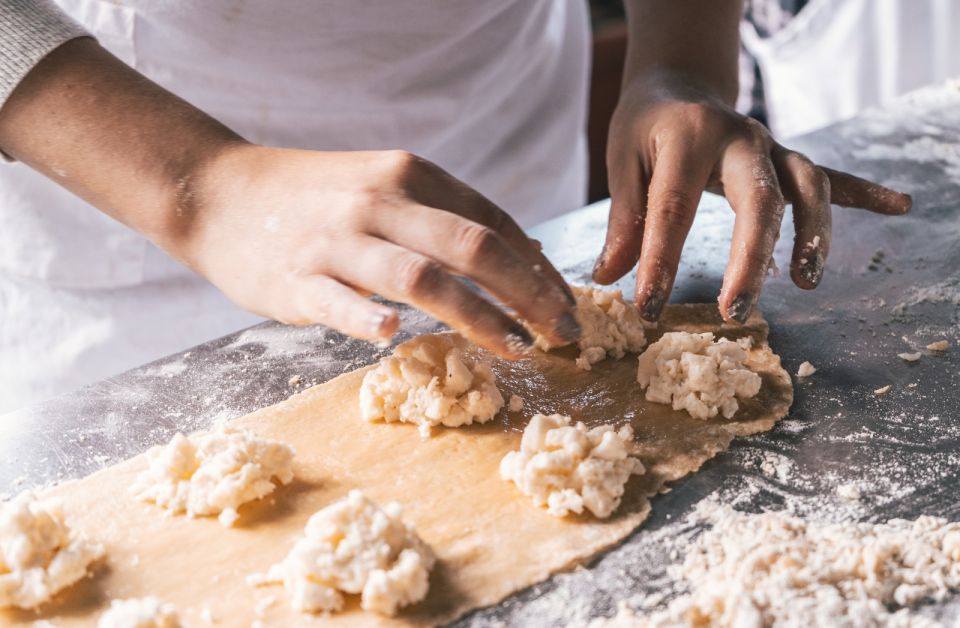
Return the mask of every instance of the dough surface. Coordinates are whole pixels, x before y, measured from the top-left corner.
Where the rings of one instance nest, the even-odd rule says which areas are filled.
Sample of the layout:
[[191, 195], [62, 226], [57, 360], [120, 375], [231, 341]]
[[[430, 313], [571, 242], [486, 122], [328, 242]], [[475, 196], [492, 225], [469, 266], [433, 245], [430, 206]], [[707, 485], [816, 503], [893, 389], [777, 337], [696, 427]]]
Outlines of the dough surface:
[[720, 414], [726, 419], [732, 418], [739, 407], [738, 399], [745, 399], [755, 396], [761, 388], [761, 377], [745, 366], [752, 339], [748, 338], [732, 341], [725, 338], [715, 339], [713, 333], [668, 332], [647, 348], [638, 360], [637, 381], [646, 392], [646, 399], [657, 403], [672, 404], [674, 410], [685, 410], [696, 419], [710, 419]]
[[288, 484], [293, 478], [293, 464], [294, 450], [284, 443], [259, 437], [251, 431], [222, 424], [211, 432], [201, 433], [188, 437], [177, 433], [168, 445], [156, 447], [146, 454], [150, 459], [149, 468], [138, 476], [131, 490], [140, 499], [151, 502], [176, 514], [185, 512], [190, 517], [218, 514], [220, 523], [227, 527], [232, 526], [238, 518], [237, 509], [242, 505], [270, 494], [275, 488], [274, 479], [281, 484]]
[[80, 535], [75, 534], [66, 524], [60, 502], [54, 499], [38, 500], [33, 493], [24, 492], [0, 507], [0, 607], [34, 608], [48, 601], [57, 593], [85, 577], [92, 563], [103, 555], [103, 546], [88, 542]]
[[98, 622], [97, 628], [178, 628], [182, 627], [176, 608], [171, 604], [163, 602], [155, 597], [148, 597], [120, 600], [114, 600]]
[[[777, 357], [765, 346], [766, 324], [756, 316], [744, 326], [723, 326], [715, 304], [666, 307], [660, 327], [756, 339], [747, 362], [764, 380], [758, 396], [744, 401], [735, 418], [700, 421], [664, 405], [647, 402], [636, 381], [636, 360], [601, 361], [589, 372], [575, 367], [576, 346], [512, 363], [493, 359], [492, 367], [503, 395], [517, 394], [526, 401], [525, 411], [514, 415], [502, 410], [491, 422], [441, 431], [425, 441], [407, 424], [369, 423], [361, 419], [357, 399], [365, 368], [303, 391], [279, 404], [235, 420], [232, 424], [290, 444], [297, 450], [296, 478], [266, 499], [247, 504], [238, 525], [226, 530], [211, 518], [157, 517], [157, 507], [129, 498], [128, 487], [149, 461], [141, 455], [81, 480], [56, 487], [48, 494], [62, 498], [73, 528], [106, 545], [108, 568], [81, 582], [39, 612], [0, 611], [0, 624], [49, 620], [60, 628], [91, 625], [112, 599], [154, 595], [176, 605], [185, 625], [204, 626], [204, 608], [224, 626], [248, 626], [258, 618], [267, 626], [419, 626], [443, 624], [471, 609], [496, 603], [507, 595], [580, 563], [622, 540], [648, 516], [648, 499], [666, 483], [689, 474], [727, 447], [734, 437], [768, 429], [788, 411], [793, 388]], [[351, 599], [341, 613], [313, 619], [281, 600], [257, 614], [258, 597], [277, 593], [248, 585], [248, 575], [263, 572], [284, 558], [312, 514], [357, 488], [376, 503], [402, 502], [405, 518], [437, 555], [426, 600], [404, 608], [393, 618], [366, 613]], [[504, 455], [519, 448], [522, 431], [533, 413], [564, 413], [590, 427], [607, 423], [630, 422], [646, 474], [631, 477], [618, 510], [608, 519], [551, 516], [499, 476], [499, 464]], [[464, 348], [466, 357], [490, 357], [451, 336], [446, 336]], [[660, 331], [647, 331], [655, 341]]]
[[413, 527], [401, 521], [401, 505], [394, 501], [382, 509], [368, 499], [358, 490], [352, 490], [346, 497], [320, 510], [309, 519], [302, 538], [298, 540], [284, 560], [273, 566], [263, 579], [253, 578], [256, 584], [283, 583], [294, 609], [310, 612], [341, 611], [344, 605], [343, 593], [360, 594], [362, 609], [386, 615], [394, 615], [398, 609], [423, 599], [427, 595], [429, 572], [435, 561], [433, 553], [417, 535]]
[[573, 513], [582, 514], [585, 508], [598, 518], [608, 518], [619, 506], [625, 485], [631, 475], [638, 475], [644, 472], [642, 463], [631, 455], [633, 449], [633, 431], [629, 425], [624, 425], [618, 430], [612, 425], [603, 425], [588, 429], [581, 421], [572, 426], [570, 417], [558, 414], [548, 415], [537, 414], [533, 416], [523, 433], [519, 451], [511, 451], [501, 460], [500, 471], [502, 479], [511, 481], [525, 494], [533, 498], [534, 506], [546, 506], [549, 514], [560, 517]]
[[442, 336], [430, 336], [417, 343], [400, 345], [392, 355], [384, 358], [364, 376], [359, 395], [361, 414], [366, 421], [407, 422], [417, 424], [422, 437], [429, 437], [434, 426], [457, 427], [490, 421], [504, 404], [504, 398], [496, 386], [496, 381], [488, 360], [465, 356], [461, 350]]
[[[646, 344], [644, 325], [637, 308], [623, 299], [621, 291], [601, 289], [587, 286], [571, 286], [576, 300], [576, 318], [581, 325], [582, 333], [577, 345], [581, 351], [574, 364], [584, 370], [591, 370], [593, 365], [609, 356], [618, 359], [623, 358], [626, 352], [639, 352]], [[536, 347], [544, 351], [556, 348], [544, 337], [538, 334], [534, 338]]]

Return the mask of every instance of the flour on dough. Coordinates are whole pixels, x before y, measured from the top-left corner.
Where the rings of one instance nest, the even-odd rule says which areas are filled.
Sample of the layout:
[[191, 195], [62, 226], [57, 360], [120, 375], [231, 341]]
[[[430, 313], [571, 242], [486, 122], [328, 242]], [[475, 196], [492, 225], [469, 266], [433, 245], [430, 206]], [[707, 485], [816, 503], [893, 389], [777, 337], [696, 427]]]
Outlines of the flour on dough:
[[101, 545], [90, 543], [70, 530], [65, 521], [60, 503], [55, 500], [38, 500], [31, 492], [24, 492], [0, 507], [0, 608], [15, 607], [31, 609], [43, 604], [57, 593], [85, 577], [92, 563], [103, 556], [104, 550]]
[[425, 336], [397, 348], [393, 355], [382, 359], [377, 366], [365, 375], [359, 393], [361, 416], [368, 421], [409, 422], [418, 425], [422, 437], [429, 437], [434, 426], [456, 427], [490, 421], [504, 405], [504, 398], [497, 388], [495, 377], [488, 362], [468, 358], [448, 338], [441, 336]]
[[148, 453], [149, 467], [137, 477], [131, 490], [142, 500], [153, 502], [175, 514], [184, 512], [191, 517], [217, 514], [222, 526], [232, 526], [238, 517], [237, 509], [244, 504], [272, 493], [276, 482], [287, 485], [293, 478], [294, 449], [278, 441], [258, 437], [252, 432], [221, 423], [215, 430], [186, 437], [178, 433], [167, 445], [155, 447]]
[[[576, 299], [576, 317], [581, 326], [582, 332], [578, 344], [580, 354], [576, 361], [576, 365], [583, 370], [591, 370], [592, 365], [609, 356], [619, 360], [628, 352], [640, 352], [646, 343], [643, 323], [637, 308], [623, 299], [621, 290], [604, 290], [583, 286], [573, 286], [572, 290]], [[545, 351], [556, 347], [541, 335], [535, 335], [535, 347]]]
[[282, 583], [290, 597], [294, 608], [305, 612], [341, 611], [344, 604], [343, 594], [361, 594], [361, 609], [392, 616], [402, 607], [421, 600], [426, 596], [429, 585], [429, 573], [435, 561], [434, 553], [419, 537], [412, 526], [401, 521], [401, 506], [394, 501], [382, 509], [368, 499], [359, 491], [353, 490], [344, 498], [318, 511], [307, 522], [303, 537], [299, 539], [283, 561], [273, 566], [265, 576], [255, 576], [249, 580], [256, 585]]
[[710, 503], [698, 508], [698, 515], [713, 527], [699, 537], [686, 556], [680, 571], [690, 585], [690, 592], [673, 600], [667, 609], [628, 623], [629, 613], [622, 612], [618, 623], [591, 622], [591, 628], [619, 626], [667, 627], [680, 626], [893, 626], [933, 628], [942, 624], [919, 616], [910, 608], [925, 601], [941, 601], [960, 589], [960, 523], [948, 523], [945, 519], [924, 515], [913, 521], [895, 519], [880, 524], [811, 522], [780, 512], [749, 514]]
[[147, 597], [121, 600], [113, 600], [110, 607], [101, 617], [98, 623], [98, 628], [181, 628], [182, 624], [176, 609], [172, 604], [163, 602], [155, 597]]
[[573, 513], [582, 514], [585, 508], [598, 518], [608, 518], [619, 506], [625, 485], [631, 475], [644, 473], [644, 468], [638, 458], [632, 456], [633, 444], [633, 430], [628, 424], [617, 430], [609, 424], [588, 429], [581, 421], [572, 426], [570, 417], [558, 414], [548, 415], [537, 414], [530, 421], [523, 433], [520, 450], [507, 453], [500, 463], [500, 473], [503, 480], [513, 481], [523, 493], [532, 497], [536, 506], [547, 506], [549, 514], [560, 517]]
[[744, 366], [751, 344], [750, 338], [733, 341], [723, 338], [715, 341], [712, 333], [667, 332], [640, 355], [637, 376], [637, 381], [646, 392], [646, 399], [657, 403], [672, 404], [673, 409], [687, 411], [692, 417], [703, 420], [714, 417], [719, 413], [725, 418], [732, 418], [739, 407], [737, 399], [751, 398], [759, 392], [762, 381], [759, 375]]

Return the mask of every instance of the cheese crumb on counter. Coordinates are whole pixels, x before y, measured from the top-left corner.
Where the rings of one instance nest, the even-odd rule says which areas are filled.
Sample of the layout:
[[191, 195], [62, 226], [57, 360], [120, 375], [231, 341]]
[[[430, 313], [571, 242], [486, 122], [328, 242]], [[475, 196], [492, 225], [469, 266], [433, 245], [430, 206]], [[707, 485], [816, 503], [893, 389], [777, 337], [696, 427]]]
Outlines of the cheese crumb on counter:
[[[593, 365], [609, 356], [619, 360], [628, 352], [636, 353], [642, 350], [646, 343], [644, 325], [637, 308], [623, 299], [621, 290], [605, 290], [583, 286], [571, 286], [576, 300], [576, 317], [581, 326], [581, 335], [577, 345], [581, 351], [575, 366], [584, 370], [591, 370]], [[544, 351], [554, 348], [544, 336], [536, 334], [534, 339], [536, 347]]]
[[732, 418], [739, 407], [738, 399], [751, 398], [759, 392], [762, 382], [760, 376], [744, 366], [752, 341], [748, 337], [735, 342], [725, 338], [715, 340], [712, 333], [667, 332], [639, 357], [637, 381], [646, 392], [646, 399], [657, 403], [672, 404], [673, 409], [687, 411], [692, 417], [703, 420], [714, 417], [719, 413], [725, 418]]
[[146, 597], [133, 599], [113, 600], [110, 607], [101, 617], [98, 623], [98, 628], [181, 628], [182, 624], [176, 609], [172, 604], [163, 602], [155, 597]]
[[422, 437], [428, 438], [435, 426], [457, 427], [490, 421], [504, 405], [503, 396], [497, 388], [495, 376], [488, 361], [468, 359], [446, 336], [427, 335], [399, 347], [392, 355], [381, 359], [377, 366], [364, 376], [359, 393], [361, 415], [366, 421], [405, 422], [416, 424]]
[[698, 515], [712, 526], [693, 543], [677, 573], [686, 578], [690, 591], [673, 599], [667, 609], [647, 615], [625, 609], [613, 620], [599, 619], [590, 623], [591, 628], [623, 627], [726, 626], [873, 626], [933, 627], [942, 625], [915, 613], [912, 608], [926, 601], [940, 602], [960, 589], [960, 523], [948, 523], [945, 519], [924, 515], [915, 520], [894, 519], [881, 524], [810, 522], [783, 512], [746, 514], [725, 505], [708, 504], [698, 508]]
[[919, 361], [922, 355], [921, 352], [914, 352], [912, 353], [901, 353], [897, 354], [899, 358], [907, 362], [914, 362]]
[[887, 385], [880, 388], [874, 390], [873, 393], [878, 396], [882, 396], [886, 394], [891, 390], [892, 386], [891, 385]]
[[944, 339], [942, 340], [936, 341], [926, 345], [926, 349], [931, 351], [940, 352], [946, 351], [949, 347], [949, 342]]
[[808, 361], [804, 361], [799, 367], [797, 372], [797, 376], [803, 378], [809, 377], [816, 373], [818, 369]]
[[214, 431], [187, 436], [177, 433], [167, 446], [158, 446], [148, 452], [149, 467], [137, 477], [131, 489], [139, 499], [154, 503], [174, 514], [185, 513], [190, 517], [218, 514], [220, 523], [227, 527], [232, 526], [238, 517], [237, 509], [244, 504], [274, 492], [276, 482], [287, 484], [294, 478], [293, 465], [294, 451], [291, 447], [278, 441], [258, 437], [254, 433], [221, 423]]
[[401, 521], [401, 506], [394, 501], [382, 509], [354, 489], [344, 498], [316, 512], [307, 522], [303, 537], [297, 541], [283, 561], [271, 567], [267, 574], [247, 578], [254, 585], [282, 583], [295, 609], [307, 612], [335, 612], [344, 609], [344, 594], [360, 594], [361, 609], [392, 616], [402, 607], [424, 599], [428, 593], [430, 571], [435, 561], [434, 553], [419, 537], [412, 526]]
[[504, 480], [511, 481], [539, 507], [546, 506], [550, 515], [562, 517], [571, 513], [582, 514], [585, 508], [598, 518], [608, 518], [620, 504], [625, 485], [631, 475], [644, 473], [644, 467], [633, 454], [633, 430], [628, 424], [616, 430], [611, 424], [588, 429], [581, 421], [572, 426], [570, 416], [537, 414], [530, 421], [523, 433], [520, 450], [507, 453], [500, 463], [500, 475]]
[[57, 593], [85, 577], [92, 564], [104, 555], [104, 548], [98, 544], [90, 543], [72, 531], [66, 523], [61, 503], [52, 499], [38, 500], [32, 492], [26, 491], [0, 506], [0, 608], [18, 607], [25, 609], [33, 609], [48, 601]]
[[524, 405], [524, 399], [514, 393], [509, 399], [508, 408], [509, 412], [519, 412], [523, 409]]

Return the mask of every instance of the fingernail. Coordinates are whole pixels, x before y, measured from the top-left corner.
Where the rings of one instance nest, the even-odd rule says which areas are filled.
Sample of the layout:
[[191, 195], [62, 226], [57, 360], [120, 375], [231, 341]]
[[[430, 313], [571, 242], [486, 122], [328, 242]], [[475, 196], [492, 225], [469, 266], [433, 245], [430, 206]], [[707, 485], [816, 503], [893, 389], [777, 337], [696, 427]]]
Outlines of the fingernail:
[[374, 312], [370, 317], [369, 322], [371, 331], [377, 336], [380, 337], [386, 336], [385, 324], [390, 317], [388, 314], [381, 312]]
[[823, 256], [818, 254], [814, 256], [814, 259], [805, 264], [801, 265], [799, 270], [801, 275], [806, 281], [815, 286], [818, 285], [822, 278], [824, 270], [824, 261]]
[[534, 344], [533, 338], [525, 327], [521, 323], [517, 322], [512, 325], [506, 337], [506, 345], [514, 354], [524, 354], [528, 352], [533, 348]]
[[572, 313], [564, 313], [559, 319], [556, 325], [555, 330], [560, 337], [566, 341], [570, 342], [574, 342], [578, 340], [582, 331], [579, 323]]
[[660, 316], [664, 306], [664, 301], [663, 296], [660, 292], [655, 292], [649, 296], [641, 308], [641, 317], [648, 322], [656, 322]]
[[753, 296], [748, 293], [744, 293], [736, 297], [728, 308], [727, 313], [731, 319], [741, 324], [745, 323], [751, 311], [753, 303]]
[[607, 251], [607, 246], [608, 245], [604, 244], [598, 257], [593, 268], [593, 274], [595, 275], [602, 270], [605, 265], [606, 261]]

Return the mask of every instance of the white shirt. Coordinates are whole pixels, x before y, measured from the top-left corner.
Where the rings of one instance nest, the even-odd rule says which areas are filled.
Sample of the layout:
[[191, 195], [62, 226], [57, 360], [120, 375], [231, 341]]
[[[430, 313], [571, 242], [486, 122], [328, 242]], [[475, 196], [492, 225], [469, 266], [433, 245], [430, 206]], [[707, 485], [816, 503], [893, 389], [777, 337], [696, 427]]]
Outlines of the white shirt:
[[[251, 141], [270, 145], [328, 150], [405, 149], [429, 159], [471, 185], [527, 226], [583, 205], [586, 187], [585, 122], [589, 56], [589, 24], [584, 0], [203, 0], [132, 0], [122, 3], [99, 0], [56, 0], [62, 9], [88, 29], [105, 47], [146, 76], [215, 117]], [[211, 287], [142, 238], [23, 165], [0, 167], [0, 304], [3, 328], [0, 332], [0, 411], [130, 368], [258, 320], [229, 304]], [[187, 320], [201, 303], [208, 325]], [[44, 307], [44, 315], [30, 314], [34, 307]]]

